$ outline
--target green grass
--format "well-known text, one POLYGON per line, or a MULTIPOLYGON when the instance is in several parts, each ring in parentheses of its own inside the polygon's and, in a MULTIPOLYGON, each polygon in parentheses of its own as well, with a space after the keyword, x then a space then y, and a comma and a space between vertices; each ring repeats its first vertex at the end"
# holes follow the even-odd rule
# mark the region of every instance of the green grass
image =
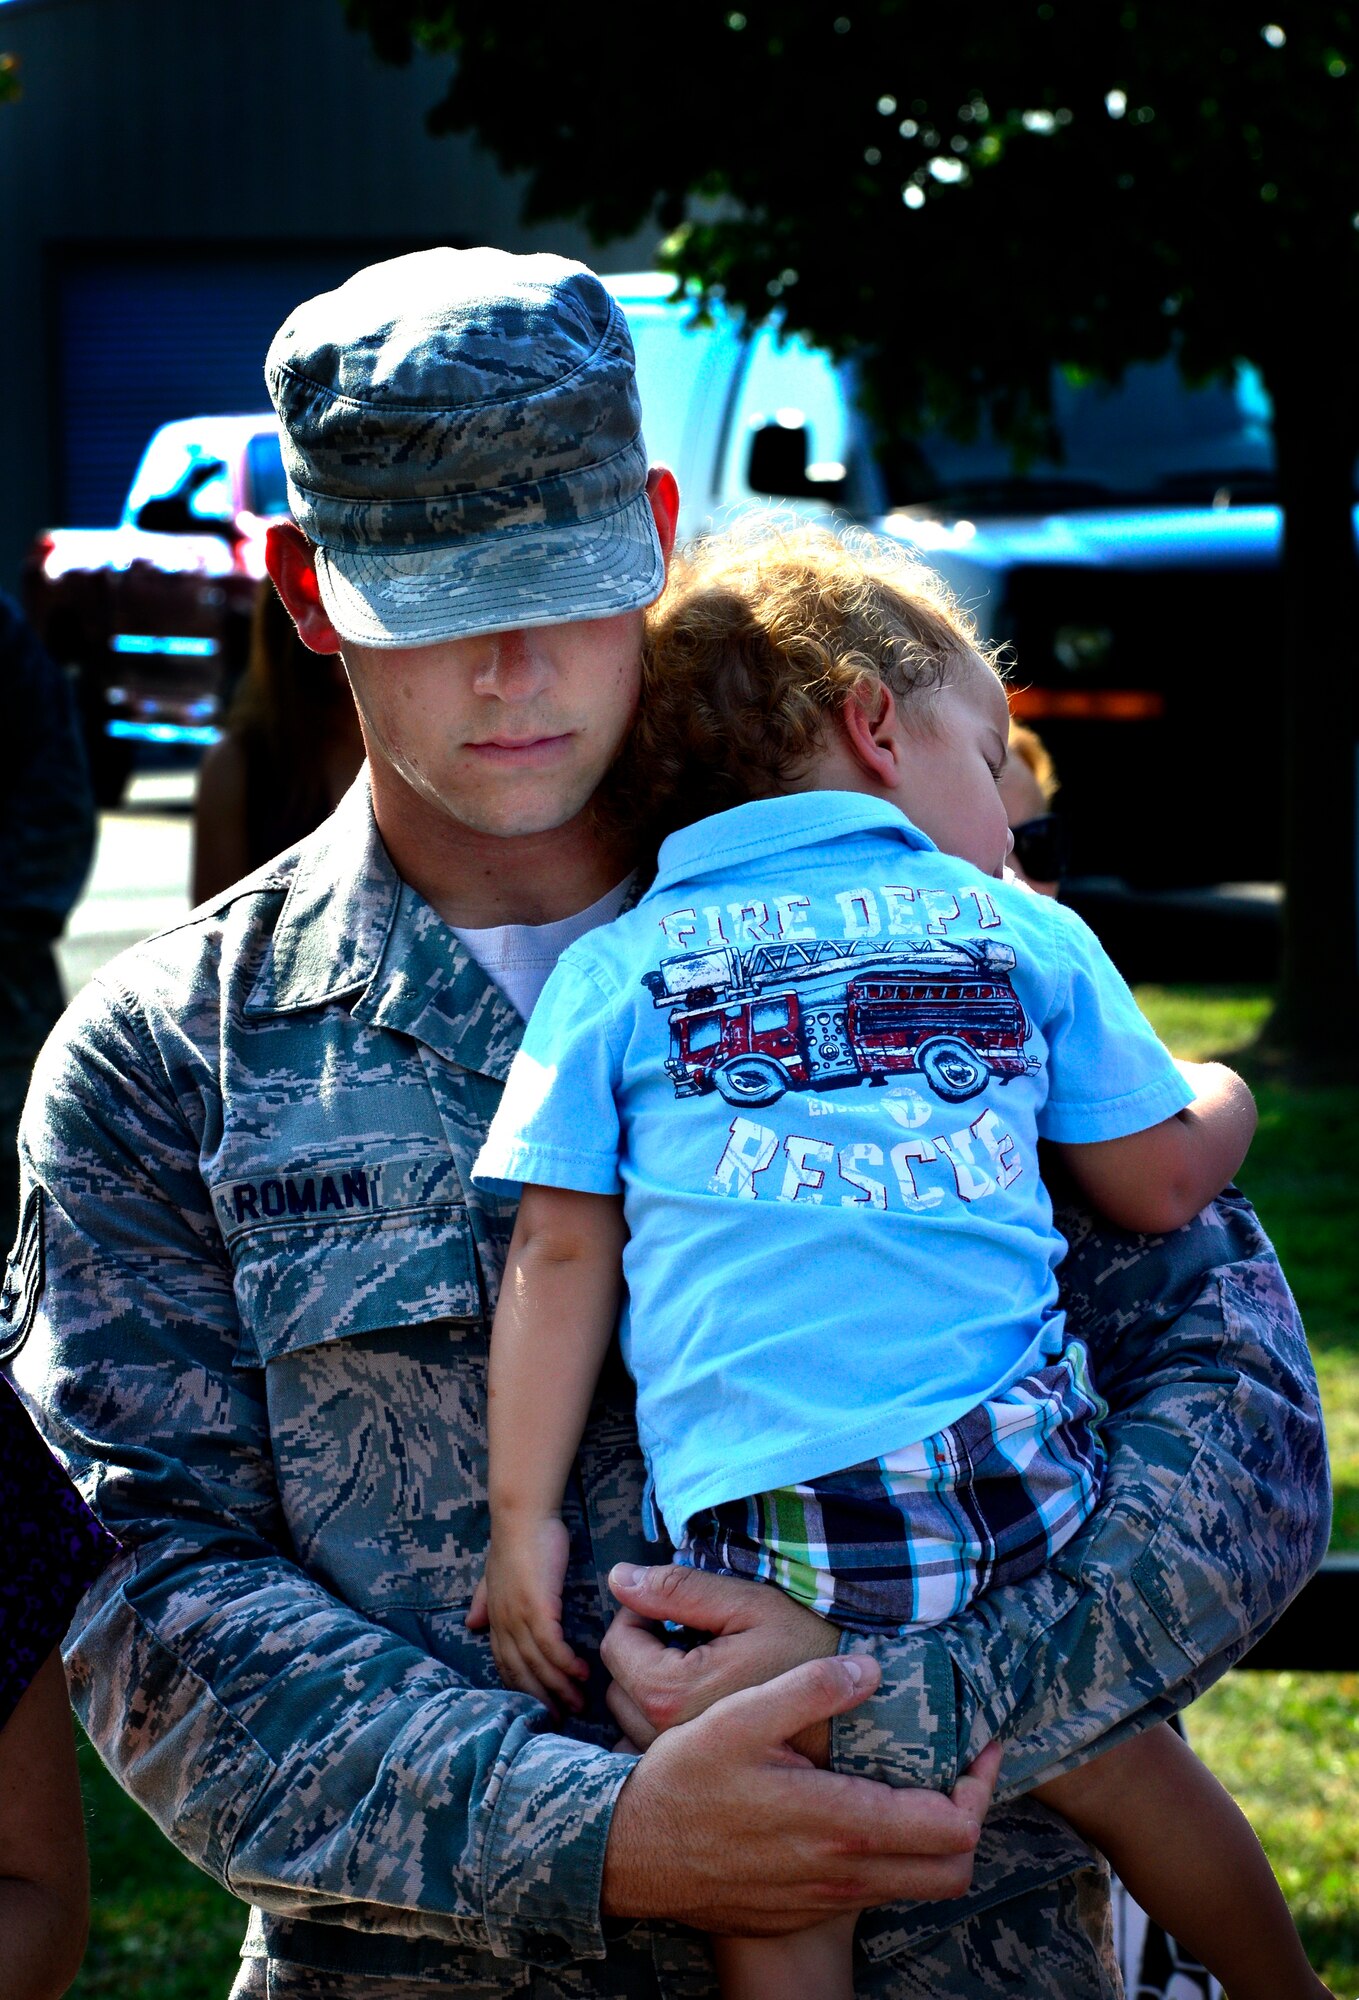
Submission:
POLYGON ((1248 1046, 1262 1029, 1271 1007, 1271 996, 1266 988, 1241 986, 1203 987, 1142 985, 1135 989, 1137 1001, 1173 1054, 1185 1060, 1228 1059, 1248 1046))
MULTIPOLYGON (((1192 1740, 1244 1807, 1269 1851, 1315 1965, 1338 1995, 1359 1991, 1359 1676, 1242 1673, 1229 1676, 1193 1707, 1189 1722, 1192 1740)), ((1318 1368, 1338 1495, 1333 1547, 1359 1549, 1359 1174, 1359 1089, 1301 1089, 1264 1072, 1253 1077, 1261 1107, 1261 1127, 1241 1180, 1273 1237, 1302 1307, 1318 1368)), ((180 1858, 81 1745, 95 1896, 91 1947, 70 2000, 224 2000, 235 1974, 245 1909, 180 1858)), ((1191 1058, 1246 1053, 1268 1010, 1268 995, 1260 988, 1143 988, 1137 997, 1175 1053, 1191 1058)))

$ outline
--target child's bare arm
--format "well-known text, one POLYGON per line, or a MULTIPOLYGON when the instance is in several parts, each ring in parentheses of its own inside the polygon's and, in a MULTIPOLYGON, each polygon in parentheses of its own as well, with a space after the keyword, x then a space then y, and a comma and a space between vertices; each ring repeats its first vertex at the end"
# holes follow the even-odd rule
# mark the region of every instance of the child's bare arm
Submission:
POLYGON ((1258 1120, 1253 1095, 1240 1077, 1221 1064, 1179 1063, 1179 1067, 1196 1092, 1195 1102, 1172 1117, 1135 1135, 1094 1144, 1062 1144, 1058 1149, 1085 1196, 1108 1218, 1126 1229, 1160 1234, 1186 1223, 1233 1178, 1245 1159, 1258 1120))
POLYGON ((506 1684, 573 1708, 580 1706, 574 1683, 585 1671, 561 1635, 561 1591, 567 1556, 567 1534, 560 1518, 561 1500, 617 1314, 621 1284, 621 1254, 626 1235, 619 1198, 532 1185, 525 1187, 509 1251, 491 1341, 488 1399, 492 1533, 486 1573, 470 1622, 491 1624, 493 1651, 506 1684))

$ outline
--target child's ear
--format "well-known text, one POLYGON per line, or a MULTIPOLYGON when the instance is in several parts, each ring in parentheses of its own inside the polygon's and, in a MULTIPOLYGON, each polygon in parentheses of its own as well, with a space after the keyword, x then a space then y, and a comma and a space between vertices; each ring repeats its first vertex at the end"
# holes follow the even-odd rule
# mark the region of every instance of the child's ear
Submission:
POLYGON ((878 682, 851 696, 841 712, 841 725, 853 756, 866 775, 885 787, 891 787, 896 782, 900 766, 900 721, 891 689, 878 682))

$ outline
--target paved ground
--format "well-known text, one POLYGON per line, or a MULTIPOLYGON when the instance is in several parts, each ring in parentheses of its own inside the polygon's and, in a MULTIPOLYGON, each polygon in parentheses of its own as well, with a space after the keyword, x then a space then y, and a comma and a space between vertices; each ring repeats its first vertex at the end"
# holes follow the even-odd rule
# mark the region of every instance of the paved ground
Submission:
POLYGON ((101 815, 99 841, 92 874, 57 949, 68 997, 72 997, 100 965, 143 937, 170 924, 187 911, 191 842, 191 811, 196 775, 191 772, 140 774, 131 783, 123 808, 101 815))

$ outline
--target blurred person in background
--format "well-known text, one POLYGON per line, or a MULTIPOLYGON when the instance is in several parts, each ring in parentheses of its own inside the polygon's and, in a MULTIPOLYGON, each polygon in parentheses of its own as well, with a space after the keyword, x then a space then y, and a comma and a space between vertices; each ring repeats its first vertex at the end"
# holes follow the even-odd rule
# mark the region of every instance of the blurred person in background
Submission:
POLYGON ((67 679, 45 651, 15 601, 0 592, 0 700, 12 740, 0 802, 0 1248, 13 1242, 17 1223, 17 1127, 36 1054, 64 1008, 64 999, 53 946, 84 883, 92 858, 96 827, 95 810, 74 701, 67 679))
MULTIPOLYGON (((117 1546, 96 1521, 37 1434, 8 1383, 0 1378, 0 1501, 6 1528, 5 1551, 0 1560, 0 1932, 5 2000, 54 2000, 68 1990, 83 1957, 89 1914, 88 1870, 71 1714, 58 1643, 85 1588, 101 1572, 117 1546)), ((0 1320, 0 1355, 5 1351, 8 1324, 22 1318, 37 1297, 32 1277, 15 1279, 12 1266, 0 1320)))
POLYGON ((1037 734, 1023 723, 1012 722, 1007 760, 999 778, 999 791, 1015 844, 1007 865, 1018 878, 1043 895, 1057 897, 1065 859, 1064 828, 1051 803, 1060 785, 1051 756, 1037 734))
POLYGON ((340 658, 316 656, 303 646, 271 583, 265 585, 256 604, 248 665, 228 715, 225 734, 204 759, 196 797, 191 901, 200 904, 297 842, 327 818, 348 789, 363 762, 364 751, 357 714, 340 658))

